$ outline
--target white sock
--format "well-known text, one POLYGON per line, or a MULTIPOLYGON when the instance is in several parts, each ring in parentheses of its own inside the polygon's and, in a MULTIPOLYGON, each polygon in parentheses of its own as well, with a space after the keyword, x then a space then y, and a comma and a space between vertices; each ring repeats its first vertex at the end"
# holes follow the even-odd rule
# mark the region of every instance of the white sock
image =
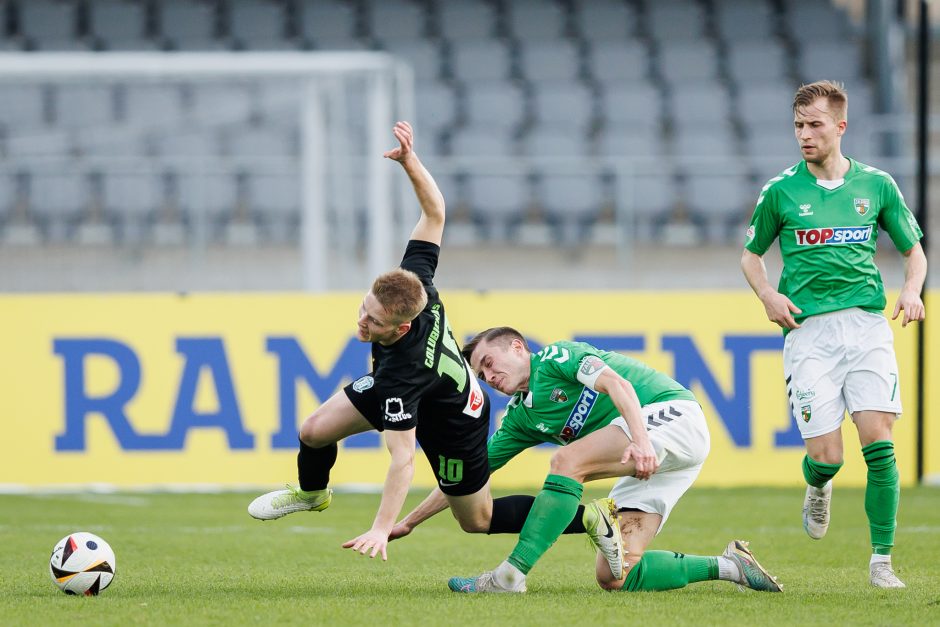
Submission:
POLYGON ((887 555, 873 554, 870 560, 870 566, 876 563, 886 563, 891 564, 891 555, 887 555))
POLYGON ((508 589, 516 589, 525 583, 526 575, 513 565, 507 561, 501 563, 494 571, 494 576, 498 584, 502 587, 508 589))
POLYGON ((723 556, 717 556, 719 575, 719 580, 738 582, 742 579, 742 574, 738 566, 734 560, 723 556))

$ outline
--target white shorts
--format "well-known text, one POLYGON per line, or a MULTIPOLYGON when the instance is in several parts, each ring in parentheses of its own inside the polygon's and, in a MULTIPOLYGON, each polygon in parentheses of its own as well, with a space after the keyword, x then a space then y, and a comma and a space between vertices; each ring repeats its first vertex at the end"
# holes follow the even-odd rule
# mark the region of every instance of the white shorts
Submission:
MULTIPOLYGON (((699 474, 710 448, 710 437, 703 411, 697 402, 688 400, 676 400, 652 404, 642 407, 642 415, 647 424, 648 435, 660 461, 660 468, 647 480, 639 480, 633 477, 624 477, 618 480, 608 496, 614 499, 619 509, 634 509, 650 513, 659 513, 662 517, 660 530, 680 497, 688 490, 699 474)), ((619 427, 632 439, 625 420, 621 416, 610 423, 619 427)))
POLYGON ((881 411, 900 415, 902 411, 897 361, 893 344, 893 334, 885 316, 850 307, 844 310, 813 316, 803 321, 800 328, 790 331, 786 337, 783 351, 784 371, 791 411, 804 439, 824 435, 840 428, 847 410, 850 414, 862 410, 881 411))

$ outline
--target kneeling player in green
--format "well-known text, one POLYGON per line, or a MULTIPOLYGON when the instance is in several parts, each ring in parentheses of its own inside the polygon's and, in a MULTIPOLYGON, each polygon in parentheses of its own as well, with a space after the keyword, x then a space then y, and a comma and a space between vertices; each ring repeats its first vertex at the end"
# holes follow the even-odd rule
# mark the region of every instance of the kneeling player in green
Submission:
MULTIPOLYGON (((623 572, 613 573, 606 558, 597 556, 596 577, 600 587, 611 590, 642 591, 677 589, 694 582, 723 579, 760 591, 781 591, 781 586, 756 560, 743 541, 732 541, 721 556, 701 557, 666 551, 646 551, 646 547, 663 525, 674 505, 695 480, 709 451, 709 435, 702 410, 691 392, 669 377, 632 358, 576 342, 556 342, 533 354, 520 332, 506 326, 483 331, 467 343, 462 351, 476 374, 496 390, 512 396, 502 423, 487 444, 491 474, 524 449, 549 441, 564 446, 552 456, 550 472, 521 529, 519 541, 510 556, 494 570, 472 578, 451 578, 448 587, 457 592, 525 592, 527 573, 571 523, 578 510, 585 481, 621 476, 610 495, 618 510, 625 551, 623 572)), ((404 536, 422 521, 444 507, 434 493, 393 529, 392 537, 404 536)))

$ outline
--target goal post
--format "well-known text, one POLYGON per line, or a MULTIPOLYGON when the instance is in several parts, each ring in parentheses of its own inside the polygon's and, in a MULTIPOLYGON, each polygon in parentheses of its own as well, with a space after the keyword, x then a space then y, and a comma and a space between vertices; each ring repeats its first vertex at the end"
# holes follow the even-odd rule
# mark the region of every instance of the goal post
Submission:
MULTIPOLYGON (((97 87, 110 91, 99 106, 71 102, 63 96, 34 128, 7 127, 4 139, 52 147, 21 156, 7 154, 0 168, 8 174, 25 169, 43 176, 59 169, 89 171, 104 179, 125 171, 155 173, 166 168, 187 176, 200 173, 221 177, 238 190, 219 191, 241 203, 242 182, 254 174, 280 176, 295 172, 298 229, 285 229, 301 248, 303 288, 313 291, 360 288, 364 271, 373 276, 392 267, 401 226, 394 222, 413 203, 394 181, 392 169, 380 157, 394 140, 390 130, 396 119, 412 119, 414 106, 412 70, 408 65, 384 52, 349 52, 149 53, 0 53, 0 89, 16 90, 18 86, 39 86, 56 94, 97 87), (237 144, 240 130, 262 127, 271 119, 279 131, 295 136, 296 152, 284 154, 252 154, 250 145, 239 154, 213 153, 195 155, 185 149, 156 151, 140 148, 108 153, 107 143, 124 137, 143 145, 150 136, 158 143, 173 135, 223 134, 230 144, 237 144), (166 85, 171 92, 169 102, 181 102, 180 111, 163 111, 154 105, 156 116, 135 125, 132 97, 115 105, 114 89, 134 94, 135 87, 166 85), (247 96, 244 104, 217 95, 213 105, 212 86, 247 96), (355 273, 343 267, 357 251, 365 251, 355 273), (51 138, 64 138, 60 151, 51 138), (102 105, 109 108, 109 115, 99 116, 102 105), (95 150, 93 142, 104 143, 104 150, 95 150)), ((197 261, 213 237, 205 207, 199 208, 199 197, 214 194, 198 184, 199 192, 184 200, 195 206, 186 238, 197 261)), ((124 234, 119 243, 135 244, 124 234)), ((49 222, 58 219, 53 209, 49 222)))

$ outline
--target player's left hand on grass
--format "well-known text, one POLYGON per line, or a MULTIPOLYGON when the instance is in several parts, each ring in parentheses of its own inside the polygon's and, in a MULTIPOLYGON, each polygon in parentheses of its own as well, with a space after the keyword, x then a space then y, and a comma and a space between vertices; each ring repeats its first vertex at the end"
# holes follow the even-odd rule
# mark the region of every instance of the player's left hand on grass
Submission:
POLYGON ((655 473, 660 464, 655 451, 651 443, 647 440, 645 443, 641 444, 631 441, 625 450, 621 460, 621 464, 625 464, 633 458, 635 466, 635 478, 642 480, 647 480, 655 473))
POLYGON ((925 307, 919 293, 908 291, 902 291, 898 299, 892 316, 892 320, 897 319, 901 311, 904 310, 904 316, 902 320, 902 327, 906 327, 909 322, 916 321, 921 321, 925 319, 925 307))
POLYGON ((362 556, 369 552, 369 558, 374 558, 380 553, 383 561, 387 561, 387 547, 389 540, 388 535, 382 532, 372 529, 357 537, 344 543, 342 548, 349 548, 359 552, 362 556))
POLYGON ((393 129, 393 133, 400 143, 400 146, 391 150, 387 151, 383 154, 384 157, 401 162, 405 161, 407 158, 413 154, 413 148, 414 134, 411 125, 405 121, 398 121, 393 129))

